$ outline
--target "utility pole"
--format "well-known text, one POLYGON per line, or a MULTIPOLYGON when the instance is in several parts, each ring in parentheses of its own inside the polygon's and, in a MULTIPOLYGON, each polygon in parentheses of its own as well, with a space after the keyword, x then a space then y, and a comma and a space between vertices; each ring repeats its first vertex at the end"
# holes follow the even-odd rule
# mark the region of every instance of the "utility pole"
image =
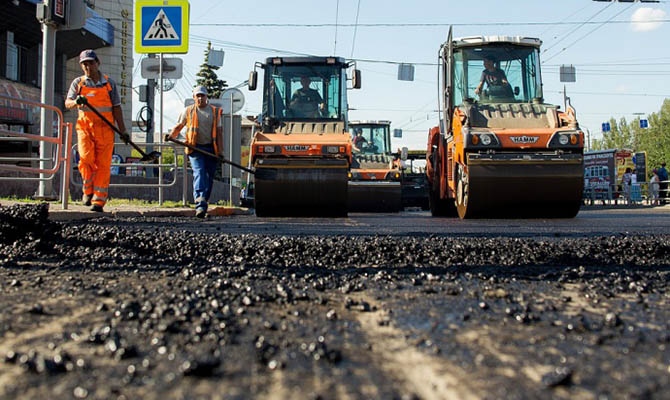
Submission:
MULTIPOLYGON (((53 105, 54 92, 55 67, 55 48, 57 27, 56 22, 51 19, 51 10, 54 0, 45 0, 42 10, 38 9, 37 17, 40 21, 42 26, 43 48, 41 71, 41 103, 49 105, 53 105)), ((51 180, 46 180, 49 174, 40 173, 40 179, 37 192, 34 198, 42 200, 53 200, 55 197, 51 180)), ((44 108, 40 108, 40 135, 43 137, 53 137, 53 112, 44 108)), ((42 139, 39 147, 40 169, 50 169, 51 145, 42 139)))
MULTIPOLYGON (((86 22, 86 5, 83 0, 46 0, 36 6, 36 17, 42 26, 43 40, 43 49, 41 71, 42 82, 41 93, 41 103, 53 106, 55 71, 55 60, 56 34, 59 29, 64 30, 80 29, 86 22)), ((51 180, 46 180, 48 175, 40 172, 40 179, 35 199, 50 200, 56 198, 51 180)), ((53 112, 41 107, 40 122, 40 136, 45 137, 53 137, 53 112)), ((52 169, 49 160, 52 154, 52 145, 41 139, 40 144, 40 169, 52 169)))

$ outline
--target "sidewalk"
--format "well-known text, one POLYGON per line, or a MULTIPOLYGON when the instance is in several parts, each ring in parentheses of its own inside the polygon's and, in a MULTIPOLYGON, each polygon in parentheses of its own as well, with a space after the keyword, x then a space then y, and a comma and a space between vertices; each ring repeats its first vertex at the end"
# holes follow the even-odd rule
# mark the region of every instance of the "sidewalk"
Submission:
POLYGON ((623 202, 619 202, 618 204, 611 203, 607 204, 597 202, 593 204, 582 204, 581 210, 604 210, 619 209, 623 210, 628 209, 664 209, 670 211, 670 203, 655 205, 646 204, 642 202, 638 202, 631 204, 627 204, 623 202))
MULTIPOLYGON (((123 205, 106 205, 103 213, 90 211, 90 206, 84 206, 79 203, 70 203, 67 210, 62 209, 61 203, 57 202, 49 202, 49 219, 53 221, 66 221, 83 220, 104 217, 120 218, 139 217, 191 217, 195 218, 195 209, 186 207, 173 207, 167 208, 147 205, 145 206, 123 205)), ((211 206, 208 211, 208 216, 213 217, 239 215, 248 215, 253 212, 248 209, 232 207, 211 206)), ((17 204, 35 204, 39 203, 38 201, 30 202, 6 200, 0 200, 0 206, 9 206, 17 204)))

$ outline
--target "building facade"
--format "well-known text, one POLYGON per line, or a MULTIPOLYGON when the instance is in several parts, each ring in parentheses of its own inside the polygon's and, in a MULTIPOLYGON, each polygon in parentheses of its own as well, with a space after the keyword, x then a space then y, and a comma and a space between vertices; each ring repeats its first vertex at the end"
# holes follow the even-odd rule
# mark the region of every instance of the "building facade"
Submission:
MULTIPOLYGON (((131 127, 132 111, 131 100, 133 59, 132 54, 132 31, 133 9, 132 0, 97 0, 88 2, 86 24, 81 29, 71 30, 60 30, 56 33, 54 96, 54 105, 64 111, 64 100, 70 84, 74 78, 83 74, 78 62, 78 54, 85 49, 94 49, 100 58, 102 71, 116 81, 119 87, 126 126, 131 127)), ((7 0, 0 9, 0 95, 40 102, 42 82, 42 36, 41 25, 36 16, 36 9, 41 0, 7 0)), ((14 101, 0 98, 0 128, 35 134, 40 134, 40 110, 14 101)), ((77 114, 73 110, 64 113, 67 122, 76 122, 77 114)))

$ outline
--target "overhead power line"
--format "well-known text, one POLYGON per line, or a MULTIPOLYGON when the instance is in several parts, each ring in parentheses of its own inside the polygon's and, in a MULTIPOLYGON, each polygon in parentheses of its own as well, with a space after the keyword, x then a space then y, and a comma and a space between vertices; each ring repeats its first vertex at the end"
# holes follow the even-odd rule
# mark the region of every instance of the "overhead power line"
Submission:
POLYGON ((553 44, 549 46, 544 48, 542 52, 543 54, 547 52, 557 45, 563 40, 567 39, 567 38, 589 22, 594 18, 611 6, 615 3, 610 3, 605 7, 599 10, 594 14, 585 22, 581 24, 569 32, 561 39, 557 41, 553 44))
MULTIPOLYGON (((543 61, 548 61, 554 58, 563 52, 594 32, 599 29, 607 23, 607 21, 595 27, 584 35, 579 38, 563 48, 558 52, 543 61)), ((630 9, 635 3, 632 3, 631 5, 613 16, 609 19, 612 20, 624 12, 630 9)))
POLYGON ((359 17, 361 0, 358 0, 357 10, 353 35, 352 44, 352 48, 350 57, 353 58, 354 52, 354 48, 356 40, 356 36, 357 32, 359 17))
MULTIPOLYGON (((661 94, 639 93, 633 93, 611 92, 588 92, 574 91, 570 91, 571 94, 592 95, 605 95, 612 96, 610 95, 622 96, 626 96, 649 97, 663 97, 670 98, 670 94, 661 94)), ((550 93, 556 93, 561 94, 565 93, 561 90, 556 91, 544 91, 550 93)))
MULTIPOLYGON (((344 27, 366 27, 370 28, 389 27, 444 27, 455 26, 466 27, 489 26, 537 26, 560 25, 589 25, 612 24, 628 24, 633 23, 629 20, 608 20, 604 21, 577 21, 567 22, 563 21, 551 22, 496 22, 474 23, 367 23, 351 24, 315 23, 311 24, 297 23, 191 23, 190 26, 198 26, 237 27, 254 27, 265 28, 269 27, 286 28, 317 28, 344 27)), ((670 22, 670 19, 654 19, 647 21, 636 21, 635 24, 641 24, 665 22, 670 22)))
POLYGON ((335 30, 334 45, 334 49, 333 54, 337 54, 337 33, 338 27, 339 7, 339 0, 337 0, 336 6, 335 21, 335 30))
MULTIPOLYGON (((575 11, 571 14, 565 18, 559 22, 563 22, 567 21, 574 16, 579 14, 587 8, 593 5, 587 3, 584 7, 575 11)), ((553 27, 548 27, 548 28, 542 31, 538 36, 542 37, 548 32, 553 29, 555 28, 553 27)), ((556 39, 557 35, 553 38, 556 39)))

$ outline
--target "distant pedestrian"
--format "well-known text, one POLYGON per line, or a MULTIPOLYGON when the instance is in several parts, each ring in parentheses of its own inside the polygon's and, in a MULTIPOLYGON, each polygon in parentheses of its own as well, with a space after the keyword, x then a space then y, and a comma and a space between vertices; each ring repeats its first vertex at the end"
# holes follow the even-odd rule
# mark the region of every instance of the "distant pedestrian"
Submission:
POLYGON ((652 176, 649 183, 649 200, 652 205, 660 205, 659 196, 659 189, 660 187, 659 182, 658 169, 653 169, 652 176))
MULTIPOLYGON (((186 143, 207 152, 218 155, 223 151, 221 109, 209 104, 207 89, 203 86, 197 86, 193 91, 194 104, 185 108, 179 116, 177 125, 166 135, 175 139, 186 125, 186 143)), ((185 150, 193 169, 193 197, 196 204, 196 217, 202 218, 206 216, 209 199, 211 195, 214 177, 218 163, 217 159, 187 148, 185 150)))
POLYGON ((624 196, 627 203, 630 203, 631 198, 630 194, 631 194, 632 172, 632 168, 626 168, 625 172, 622 177, 622 181, 624 196))
POLYGON ((658 175, 660 183, 659 186, 659 197, 663 203, 667 202, 669 196, 668 191, 668 172, 666 168, 666 163, 662 162, 661 166, 658 170, 658 175))

